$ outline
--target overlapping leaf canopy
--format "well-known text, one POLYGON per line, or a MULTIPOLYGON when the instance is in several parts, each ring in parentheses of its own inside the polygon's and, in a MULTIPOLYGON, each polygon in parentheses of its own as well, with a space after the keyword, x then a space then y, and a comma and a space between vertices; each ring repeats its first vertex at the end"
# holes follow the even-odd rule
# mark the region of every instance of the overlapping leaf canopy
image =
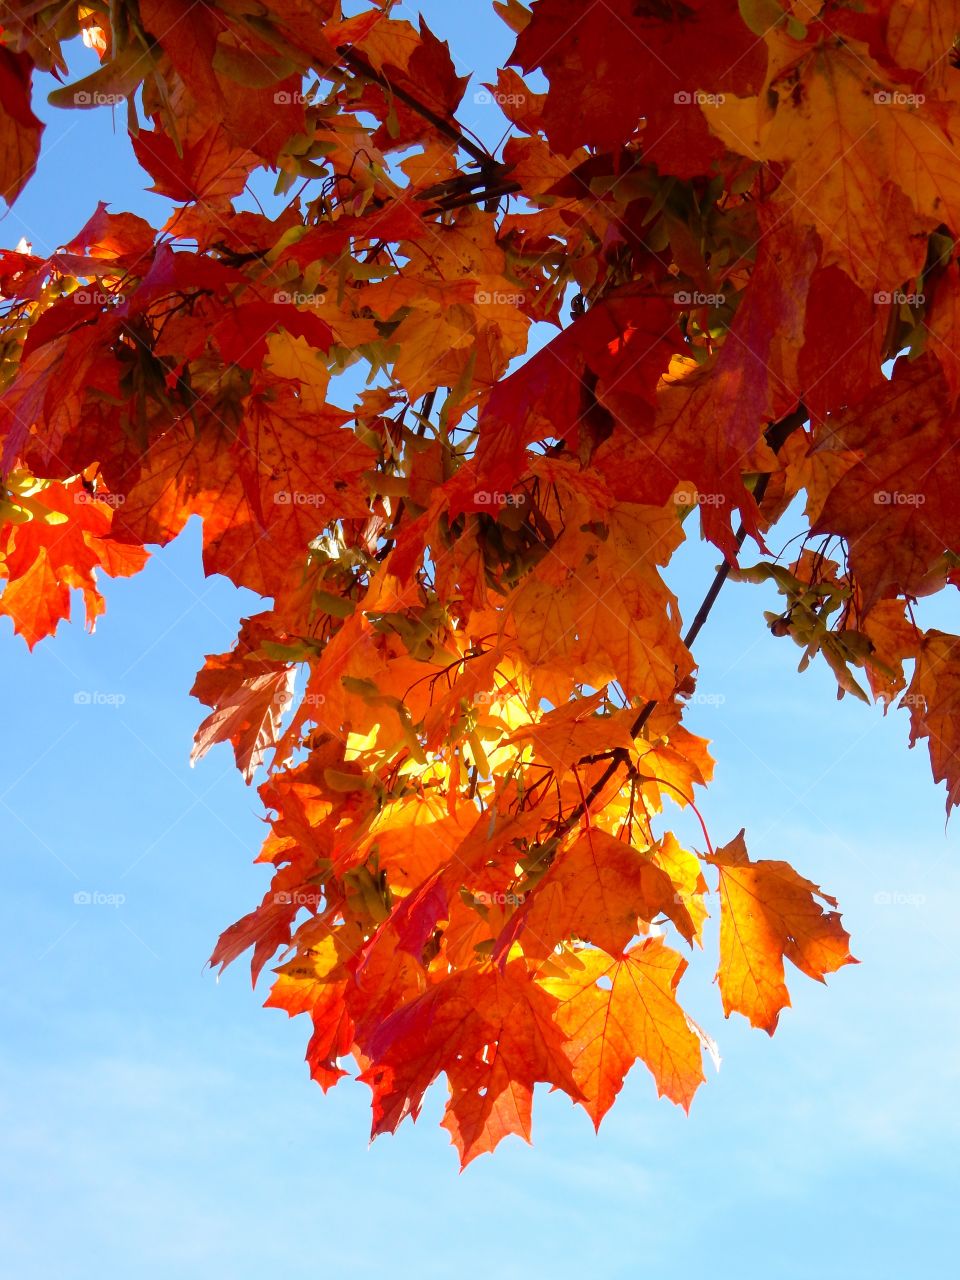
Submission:
POLYGON ((91 624, 103 608, 95 573, 133 574, 194 515, 202 517, 204 566, 265 597, 230 653, 209 657, 192 691, 210 708, 195 754, 228 740, 247 779, 267 764, 260 794, 272 821, 260 859, 273 870, 262 904, 223 934, 212 959, 223 966, 252 947, 254 976, 281 953, 269 1004, 312 1019, 309 1068, 326 1090, 352 1055, 373 1095, 374 1134, 395 1128, 442 1073, 451 1093, 444 1122, 466 1163, 511 1132, 529 1136, 533 1085, 548 1081, 601 1120, 638 1059, 667 1098, 689 1107, 711 1042, 678 1003, 678 986, 711 904, 720 917, 719 985, 724 1007, 772 1033, 788 1000, 784 961, 818 980, 851 960, 834 901, 782 861, 751 861, 741 835, 720 849, 686 850, 665 827, 669 806, 691 806, 713 771, 706 744, 682 723, 697 678, 692 639, 661 571, 697 524, 731 565, 746 541, 747 579, 773 579, 785 600, 771 627, 829 663, 845 693, 904 702, 954 805, 960 797, 960 638, 917 627, 915 597, 958 585, 960 541, 960 170, 956 0, 740 0, 505 0, 495 6, 517 43, 495 83, 471 86, 508 131, 494 155, 456 122, 467 85, 439 37, 376 4, 343 10, 338 0, 97 0, 5 5, 0 50, 0 191, 12 203, 34 170, 43 135, 30 100, 34 71, 53 72, 57 106, 124 108, 137 157, 172 212, 162 228, 101 204, 71 242, 42 259, 26 243, 2 253, 2 611, 31 646, 55 631, 81 587, 91 624), (797 498, 809 531, 789 565, 768 554, 768 530, 797 498), (77 80, 64 52, 78 35, 100 55, 99 69, 77 80), (252 174, 276 173, 276 201, 255 213, 245 195, 252 174), (518 364, 538 321, 556 329, 542 350, 518 364))

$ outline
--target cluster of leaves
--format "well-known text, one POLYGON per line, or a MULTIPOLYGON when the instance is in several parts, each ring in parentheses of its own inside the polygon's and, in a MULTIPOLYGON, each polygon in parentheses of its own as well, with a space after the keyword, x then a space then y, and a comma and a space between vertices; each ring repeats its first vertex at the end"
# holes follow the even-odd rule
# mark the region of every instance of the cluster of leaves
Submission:
POLYGON ((444 1121, 465 1163, 512 1132, 528 1136, 534 1083, 561 1088, 599 1124, 636 1060, 646 1063, 660 1093, 688 1107, 712 1043, 678 1003, 682 945, 698 944, 715 883, 722 1005, 772 1033, 788 1000, 784 960, 818 980, 851 960, 835 902, 782 861, 751 861, 742 838, 696 853, 662 829, 665 802, 690 807, 713 770, 705 743, 682 723, 696 675, 690 644, 747 537, 763 558, 741 576, 775 581, 785 600, 770 626, 830 662, 843 693, 905 702, 952 805, 960 799, 960 638, 917 628, 910 603, 957 578, 960 416, 960 172, 956 0, 644 0, 497 2, 517 44, 485 99, 506 117, 507 139, 494 155, 456 123, 466 84, 434 33, 393 16, 387 0, 345 16, 338 0, 123 0, 8 3, 0 43, 0 189, 12 201, 35 166, 42 129, 30 106, 35 67, 60 78, 52 102, 77 109, 123 100, 137 158, 173 209, 162 229, 101 205, 74 239, 44 259, 24 245, 0 255, 3 471, 0 609, 32 647, 70 614, 70 588, 82 587, 91 622, 102 609, 95 573, 132 574, 193 515, 202 517, 204 566, 273 603, 243 624, 234 649, 208 658, 193 691, 210 708, 195 753, 229 740, 247 781, 264 765, 271 883, 259 907, 223 933, 212 960, 223 966, 252 947, 254 976, 283 952, 268 1004, 311 1018, 310 1072, 326 1090, 352 1054, 373 1094, 374 1134, 394 1129, 441 1073, 451 1091, 444 1121), (689 630, 662 573, 695 519, 726 561, 689 630), (808 533, 792 565, 769 558, 766 533, 801 494, 808 533), (62 45, 79 35, 101 58, 95 73, 71 84, 62 45), (252 174, 276 173, 276 209, 240 208, 252 174), (514 371, 535 321, 560 331, 514 371))

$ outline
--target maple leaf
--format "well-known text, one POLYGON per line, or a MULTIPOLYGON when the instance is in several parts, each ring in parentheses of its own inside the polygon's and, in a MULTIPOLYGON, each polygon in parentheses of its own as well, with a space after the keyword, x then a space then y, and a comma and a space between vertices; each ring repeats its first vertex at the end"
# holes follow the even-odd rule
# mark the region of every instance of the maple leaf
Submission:
POLYGON ((200 432, 182 421, 157 439, 142 458, 139 474, 128 475, 125 499, 118 516, 120 535, 133 542, 166 542, 180 531, 192 511, 204 517, 204 558, 208 571, 225 573, 238 584, 272 595, 285 580, 287 567, 337 515, 358 514, 368 509, 354 482, 372 461, 372 451, 342 426, 348 414, 325 404, 304 421, 302 406, 286 383, 268 384, 245 401, 239 426, 214 413, 205 414, 200 432))
POLYGON ((215 123, 201 137, 178 148, 173 139, 159 130, 140 132, 134 141, 134 150, 140 163, 154 179, 153 191, 179 203, 202 202, 211 208, 228 209, 230 199, 242 191, 251 170, 258 163, 252 153, 232 141, 222 125, 215 123))
POLYGON ((510 966, 502 974, 496 969, 455 975, 429 989, 426 993, 385 1020, 365 1049, 373 1061, 361 1077, 373 1089, 373 1136, 394 1130, 407 1111, 417 1117, 425 1090, 442 1070, 447 1074, 451 1096, 443 1120, 465 1165, 477 1156, 491 1150, 508 1134, 517 1134, 529 1141, 533 1087, 536 1081, 551 1083, 578 1100, 581 1094, 563 1052, 564 1036, 551 1019, 557 1002, 537 985, 529 982, 522 966, 510 966))
POLYGON ((718 869, 721 901, 720 965, 717 975, 726 1016, 735 1011, 746 1016, 753 1025, 774 1034, 781 1010, 791 1005, 784 979, 784 957, 809 977, 824 981, 825 975, 855 961, 848 949, 849 938, 835 910, 824 911, 815 899, 819 898, 833 909, 838 904, 811 882, 798 875, 788 863, 765 860, 750 862, 741 830, 737 838, 705 859, 718 869))
POLYGON ((506 956, 513 942, 519 941, 525 952, 536 958, 545 958, 559 941, 572 935, 592 942, 613 956, 621 954, 640 929, 638 921, 651 922, 661 913, 671 918, 689 941, 695 929, 685 905, 679 900, 670 876, 645 853, 601 830, 585 831, 569 850, 560 853, 547 875, 528 896, 510 922, 505 936, 498 942, 498 954, 506 956))
POLYGON ((44 127, 34 114, 30 102, 30 87, 33 65, 28 55, 0 45, 0 103, 3 109, 2 123, 0 123, 0 195, 11 206, 35 170, 40 147, 40 140, 44 127))
POLYGON ((197 730, 191 761, 195 763, 216 743, 229 740, 233 745, 238 768, 248 783, 265 760, 267 751, 277 746, 281 718, 292 702, 295 671, 291 664, 265 658, 260 651, 262 641, 275 639, 262 614, 259 618, 245 620, 236 647, 229 654, 209 655, 191 690, 191 694, 214 709, 197 730))
POLYGON ((346 1006, 349 978, 342 976, 342 962, 332 935, 327 935, 275 970, 278 976, 265 1003, 265 1007, 284 1009, 290 1017, 303 1013, 309 1013, 313 1026, 306 1057, 312 1077, 325 1092, 347 1074, 337 1063, 352 1050, 354 1025, 346 1006))
POLYGON ((537 690, 554 701, 572 677, 598 687, 617 677, 632 698, 668 697, 693 666, 679 635, 679 621, 673 600, 654 565, 659 555, 666 558, 671 533, 676 529, 674 514, 665 515, 662 525, 647 520, 643 509, 623 505, 605 536, 591 529, 585 538, 583 526, 558 539, 549 558, 542 561, 509 598, 509 615, 521 651, 537 672, 537 690), (547 681, 563 672, 568 682, 547 681))
POLYGON ((336 985, 342 975, 342 962, 333 935, 326 935, 308 949, 275 969, 277 976, 264 1007, 282 1008, 292 1017, 312 1010, 330 987, 336 985))
MULTIPOLYGON (((453 114, 461 102, 468 78, 457 76, 448 45, 435 36, 421 15, 418 31, 403 20, 385 24, 362 14, 357 21, 361 29, 351 51, 378 72, 378 79, 365 85, 362 104, 383 122, 373 136, 375 145, 385 148, 405 147, 437 132, 436 117, 443 119, 453 114), (416 109, 406 98, 408 94, 429 107, 429 113, 416 109)), ((350 32, 349 22, 340 32, 341 38, 350 32)))
POLYGON ((704 89, 744 94, 760 84, 767 52, 740 21, 734 1, 636 4, 634 0, 613 0, 587 16, 575 0, 537 0, 532 9, 532 18, 519 35, 510 60, 529 72, 539 66, 551 82, 542 113, 543 126, 556 150, 569 153, 582 143, 608 150, 630 141, 644 119, 643 148, 663 170, 686 177, 707 171, 718 154, 694 102, 695 92, 704 89))
POLYGON ((218 39, 222 25, 216 8, 203 2, 191 6, 186 0, 142 0, 141 17, 146 30, 153 35, 200 107, 216 110, 222 101, 218 80, 213 67, 218 39))
POLYGON ((960 802, 960 745, 957 710, 960 693, 960 640, 955 636, 931 630, 924 635, 919 647, 913 677, 902 703, 910 708, 911 722, 910 746, 914 746, 922 737, 927 739, 934 781, 947 783, 947 813, 960 802))
POLYGON ((64 248, 65 254, 79 254, 95 258, 109 259, 115 264, 121 261, 126 268, 132 266, 151 253, 157 235, 154 229, 145 219, 130 213, 111 213, 105 203, 100 201, 94 213, 83 227, 64 248))
MULTIPOLYGON (((478 425, 479 440, 473 465, 459 479, 459 491, 464 492, 468 479, 476 491, 511 490, 524 469, 526 446, 541 438, 559 438, 576 450, 581 432, 589 431, 592 419, 603 418, 603 408, 597 404, 596 379, 606 377, 614 384, 629 370, 635 406, 651 415, 658 378, 669 362, 671 351, 667 339, 675 319, 665 301, 629 291, 613 295, 576 321, 495 388, 485 406, 478 425)), ((463 495, 475 507, 476 497, 463 495)))
POLYGON ((812 275, 806 304, 804 343, 798 355, 798 376, 804 403, 814 419, 818 421, 855 403, 883 381, 882 367, 887 319, 885 312, 837 266, 819 267, 812 275))
POLYGON ((708 103, 703 108, 711 127, 731 149, 753 160, 786 166, 778 198, 786 216, 816 229, 824 244, 823 266, 837 264, 865 288, 887 290, 916 275, 922 264, 926 233, 944 219, 955 226, 960 208, 960 181, 949 159, 956 130, 955 109, 947 103, 916 95, 890 79, 872 59, 866 46, 850 40, 828 40, 818 47, 799 45, 780 27, 766 37, 772 49, 767 86, 753 98, 732 98, 708 103))
POLYGON ((948 58, 955 45, 956 33, 960 26, 960 12, 956 0, 932 0, 928 3, 918 3, 914 0, 891 6, 886 34, 886 42, 891 57, 900 67, 913 69, 925 73, 932 82, 942 82, 950 68, 948 58))
POLYGON ((560 1001, 555 1020, 569 1039, 564 1051, 572 1063, 574 1079, 585 1095, 582 1103, 597 1128, 613 1104, 631 1067, 640 1058, 651 1071, 659 1092, 688 1110, 695 1092, 703 1080, 701 1040, 677 1002, 676 989, 687 963, 658 938, 648 938, 616 959, 595 950, 578 951, 566 961, 567 973, 561 978, 545 977, 542 987, 560 1001))
POLYGON ((70 321, 72 326, 44 341, 42 332, 35 331, 29 336, 38 340, 23 345, 18 377, 0 397, 0 432, 3 436, 2 464, 9 469, 20 459, 46 478, 64 479, 85 469, 98 456, 87 448, 91 436, 103 437, 103 400, 120 398, 120 369, 117 361, 103 358, 103 346, 116 338, 120 326, 114 316, 103 316, 81 297, 72 306, 52 307, 44 314, 51 322, 70 321), (94 322, 84 325, 84 311, 94 322))
MULTIPOLYGON (((799 398, 795 351, 802 341, 806 289, 817 258, 811 235, 787 237, 775 216, 765 209, 759 214, 761 225, 773 224, 758 244, 756 265, 734 321, 712 368, 698 367, 692 359, 675 359, 661 385, 656 416, 646 429, 631 410, 636 398, 631 377, 622 378, 604 399, 619 421, 629 424, 629 429, 616 431, 598 452, 595 465, 604 473, 617 497, 664 504, 680 485, 693 485, 704 500, 702 520, 705 533, 729 554, 735 551, 730 521, 732 508, 738 505, 751 532, 757 529, 755 508, 740 476, 761 444, 766 423, 789 413, 799 398)), ((681 488, 678 499, 690 490, 681 488)))
POLYGON ((628 710, 607 715, 595 714, 604 697, 601 690, 588 697, 572 700, 567 705, 549 711, 537 721, 522 725, 511 736, 510 741, 517 743, 529 742, 536 752, 537 758, 543 760, 560 777, 573 770, 581 759, 595 751, 619 747, 626 750, 633 744, 627 728, 634 718, 628 710))
POLYGON ((289 890, 272 888, 265 895, 259 907, 241 918, 222 933, 208 962, 211 967, 219 966, 221 971, 248 948, 254 949, 250 968, 254 986, 263 969, 279 948, 289 946, 293 932, 292 923, 300 908, 297 896, 289 890))
POLYGON ((960 481, 956 418, 950 411, 946 384, 938 361, 930 354, 916 362, 898 361, 892 375, 850 411, 829 421, 821 432, 817 449, 832 454, 851 451, 860 461, 845 470, 827 496, 813 529, 837 532, 850 542, 850 566, 864 593, 865 609, 878 599, 895 593, 918 594, 924 591, 939 558, 959 541, 954 494, 960 481))
POLYGON ((71 617, 70 590, 75 587, 82 591, 88 625, 91 630, 105 606, 97 584, 96 570, 101 569, 111 576, 129 576, 139 571, 146 562, 147 552, 140 548, 119 546, 108 538, 115 512, 106 494, 102 500, 88 490, 79 477, 65 484, 49 483, 36 495, 42 509, 27 520, 3 526, 0 541, 6 584, 0 596, 0 613, 10 617, 17 632, 23 636, 31 650, 41 638, 54 634, 60 622, 71 617))

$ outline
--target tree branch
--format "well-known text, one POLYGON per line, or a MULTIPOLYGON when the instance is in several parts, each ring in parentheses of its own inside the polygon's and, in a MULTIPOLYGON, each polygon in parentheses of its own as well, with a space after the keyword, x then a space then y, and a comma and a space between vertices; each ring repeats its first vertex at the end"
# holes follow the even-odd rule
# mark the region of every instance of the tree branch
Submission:
MULTIPOLYGON (((607 753, 583 757, 577 764, 595 763, 609 755, 609 764, 592 785, 590 791, 558 828, 557 834, 561 835, 572 828, 588 811, 622 763, 631 773, 633 769, 628 750, 619 746, 607 753)), ((730 562, 725 559, 719 568, 683 640, 685 647, 690 648, 704 625, 730 572, 730 562)), ((777 422, 769 425, 765 433, 765 441, 776 454, 786 439, 806 421, 809 415, 801 402, 792 412, 777 422)), ((636 739, 658 704, 657 700, 650 700, 640 710, 630 729, 631 738, 636 739)), ((764 473, 759 478, 752 494, 758 505, 762 501, 769 483, 769 473, 764 473)), ((738 549, 742 548, 747 533, 742 520, 735 536, 738 549)))
POLYGON ((511 180, 505 180, 494 183, 491 187, 444 198, 437 201, 436 208, 440 211, 447 211, 457 208, 480 204, 487 204, 498 201, 505 196, 519 192, 523 189, 519 183, 511 180))
MULTIPOLYGON (((704 625, 730 571, 730 562, 725 559, 720 567, 683 640, 686 647, 690 648, 704 625)), ((809 415, 802 402, 793 412, 776 423, 770 425, 765 433, 766 443, 776 454, 791 433, 803 425, 809 415)), ((770 479, 769 472, 759 476, 753 492, 753 497, 758 506, 763 500, 770 479)), ((738 551, 742 548, 746 535, 745 527, 742 521, 735 536, 738 551)))
POLYGON ((374 83, 409 107, 474 159, 484 170, 499 164, 491 154, 467 137, 463 130, 455 121, 439 115, 403 88, 392 84, 387 77, 373 68, 362 55, 348 47, 340 47, 337 51, 343 64, 360 76, 374 83))

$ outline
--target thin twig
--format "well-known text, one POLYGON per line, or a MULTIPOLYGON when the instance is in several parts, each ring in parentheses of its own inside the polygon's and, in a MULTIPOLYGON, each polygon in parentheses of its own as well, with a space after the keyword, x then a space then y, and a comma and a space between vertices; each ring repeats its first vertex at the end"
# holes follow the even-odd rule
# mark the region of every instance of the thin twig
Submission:
MULTIPOLYGON (((591 806, 621 765, 632 768, 628 749, 618 746, 607 753, 585 757, 577 763, 597 762, 609 754, 609 763, 581 802, 559 826, 557 834, 561 835, 572 828, 579 819, 589 812, 591 806)), ((730 562, 724 559, 683 640, 686 647, 690 647, 704 625, 730 571, 730 562)), ((793 412, 768 427, 764 438, 773 451, 777 452, 789 435, 803 425, 809 415, 802 402, 793 412)), ((658 700, 650 700, 640 710, 630 729, 630 736, 636 740, 658 703, 658 700)), ((765 494, 770 475, 764 474, 759 477, 753 492, 754 501, 759 505, 765 494)), ((735 537, 739 551, 747 535, 742 521, 735 537)))
POLYGON ((355 49, 339 48, 338 53, 343 64, 362 77, 374 83, 409 107, 473 158, 483 168, 496 167, 498 162, 486 151, 468 138, 457 123, 436 113, 403 88, 390 82, 387 77, 376 71, 355 49))

